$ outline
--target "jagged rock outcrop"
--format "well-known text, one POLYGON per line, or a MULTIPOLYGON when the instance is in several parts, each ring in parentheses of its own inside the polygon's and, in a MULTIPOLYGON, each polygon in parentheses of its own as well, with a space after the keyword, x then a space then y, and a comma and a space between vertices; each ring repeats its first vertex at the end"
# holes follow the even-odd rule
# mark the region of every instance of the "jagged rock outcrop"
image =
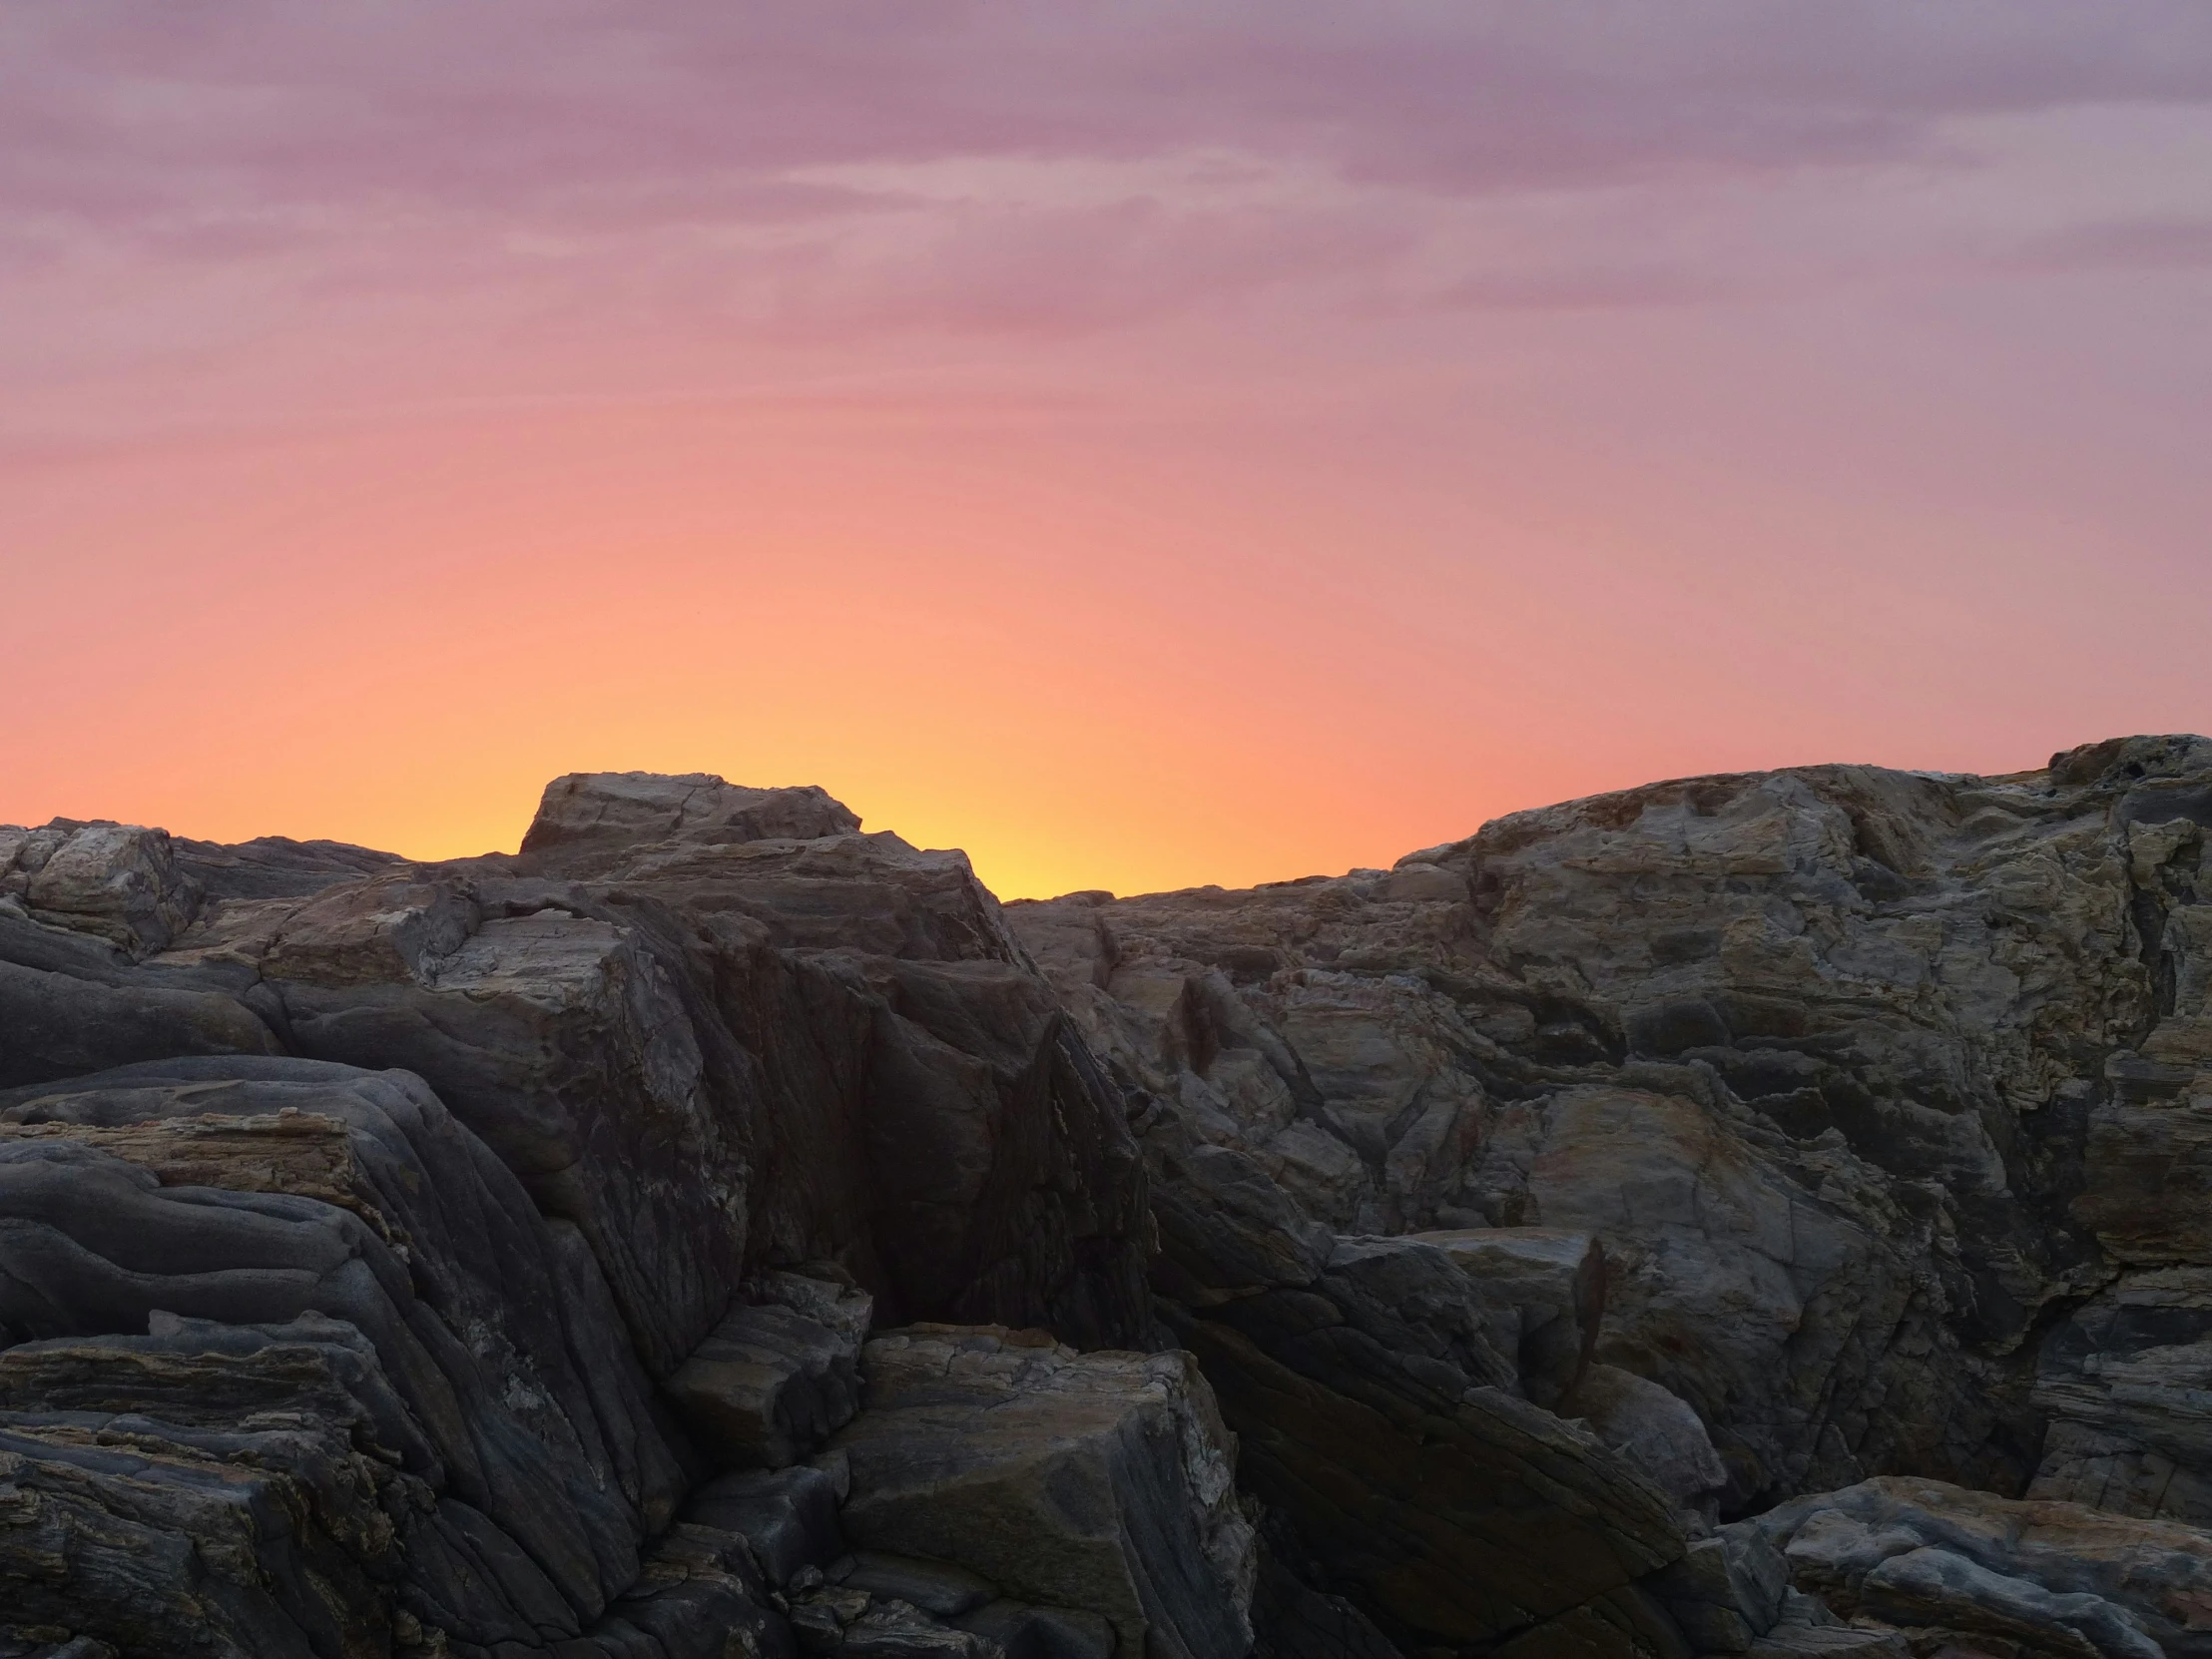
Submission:
POLYGON ((747 791, 710 779, 620 775, 557 781, 521 855, 413 865, 337 848, 254 843, 218 857, 149 830, 77 825, 0 839, 0 1087, 181 1054, 280 1053, 414 1073, 517 1174, 539 1208, 582 1229, 656 1380, 673 1372, 722 1318, 746 1263, 839 1259, 878 1299, 889 1322, 925 1317, 1049 1324, 1080 1342, 1126 1341, 1144 1334, 1142 1179, 1113 1095, 958 853, 921 853, 889 834, 868 835, 821 791, 747 791))
MULTIPOLYGON (((790 1461, 851 1416, 857 1346, 871 1315, 1045 1323, 1084 1345, 1148 1343, 1144 1177, 1112 1090, 960 857, 869 834, 819 791, 740 791, 713 779, 630 776, 560 780, 520 855, 422 865, 319 843, 212 847, 125 826, 65 824, 0 835, 0 1579, 7 1640, 103 1642, 125 1653, 682 1655, 788 1651, 793 1635, 761 1556, 814 1551, 791 1503, 737 1505, 717 1466, 790 1461)), ((892 1610, 851 1651, 895 1652, 892 1610)))
POLYGON ((517 854, 423 864, 327 843, 201 844, 136 827, 68 821, 0 834, 0 1659, 196 1654, 1047 1659, 1549 1659, 1550 1654, 2184 1659, 2212 1648, 2212 743, 2130 738, 1996 780, 1833 768, 1678 782, 1514 816, 1384 870, 1259 888, 997 905, 960 858, 870 833, 826 794, 631 774, 558 780, 517 854))
POLYGON ((292 1058, 159 1061, 1 1095, 0 1322, 23 1339, 0 1351, 0 1434, 14 1524, 0 1530, 0 1564, 21 1622, 64 1626, 134 1652, 180 1651, 183 1631, 223 1652, 369 1653, 420 1625, 465 1651, 596 1636, 596 1652, 623 1652, 621 1602, 688 1483, 688 1451, 670 1435, 595 1262, 573 1229, 540 1217, 511 1173, 414 1078, 292 1058), (177 1131, 203 1155, 212 1135, 225 1155, 176 1159, 177 1131))
MULTIPOLYGON (((1668 1419, 1670 1495, 1734 1515, 1892 1470, 2098 1501, 2141 1514, 2205 1519, 2200 1404, 2207 1156, 2189 1102, 2212 1099, 2212 886, 2202 855, 2212 812, 2212 743, 2132 738, 2067 753, 2039 772, 1983 780, 1837 767, 1682 781, 1517 815, 1382 869, 1230 892, 1210 888, 1121 900, 1094 893, 1008 907, 1009 919, 1136 1101, 1166 1250, 1156 1280, 1179 1338, 1201 1355, 1247 1451, 1306 1432, 1317 1397, 1351 1397, 1334 1357, 1282 1366, 1308 1387, 1227 1361, 1293 1285, 1326 1298, 1327 1239, 1533 1226, 1595 1235, 1605 1255, 1606 1306, 1591 1368, 1613 1405, 1561 1413, 1668 1419)), ((1349 1525, 1339 1500, 1287 1480, 1278 1491, 1332 1588, 1414 1636, 1445 1631, 1423 1596, 1326 1545, 1349 1525)), ((1483 1545, 1463 1558, 1483 1577, 1529 1580, 1483 1545)))

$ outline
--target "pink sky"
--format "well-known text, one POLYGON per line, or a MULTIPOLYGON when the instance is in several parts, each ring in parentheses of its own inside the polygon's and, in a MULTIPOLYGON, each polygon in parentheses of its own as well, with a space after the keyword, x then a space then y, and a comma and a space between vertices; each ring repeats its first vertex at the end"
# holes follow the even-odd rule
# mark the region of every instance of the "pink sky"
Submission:
POLYGON ((1002 892, 1243 882, 1383 861, 1518 807, 1682 773, 1832 760, 2002 772, 2118 732, 2211 729, 2212 11, 2194 0, 1584 3, 79 3, 0 9, 0 559, 14 718, 0 732, 0 822, 110 816, 203 835, 337 835, 427 856, 514 845, 544 780, 573 769, 711 770, 745 783, 817 782, 910 840, 965 846, 1002 892))

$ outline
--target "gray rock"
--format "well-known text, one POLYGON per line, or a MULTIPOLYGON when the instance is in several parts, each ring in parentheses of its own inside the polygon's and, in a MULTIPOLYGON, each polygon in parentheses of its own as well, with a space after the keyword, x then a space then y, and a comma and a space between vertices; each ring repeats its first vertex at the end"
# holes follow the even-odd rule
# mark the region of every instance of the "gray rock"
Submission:
POLYGON ((22 1613, 5 1642, 176 1652, 186 1629, 252 1652, 1242 1654, 1253 1514, 1282 1545, 1257 1598, 1260 1652, 1386 1659, 1387 1652, 2205 1654, 2212 1364, 2212 744, 2134 738, 2009 778, 1931 777, 1860 767, 1688 780, 1504 819, 1387 872, 1001 908, 956 853, 920 852, 812 791, 580 774, 551 790, 520 855, 415 865, 326 843, 176 841, 110 824, 0 830, 0 1567, 22 1613), (718 1461, 799 1459, 848 1412, 870 1299, 888 1323, 1044 1326, 1088 1356, 1003 1330, 872 1347, 869 1404, 810 1463, 692 1490, 718 1461), (957 1563, 998 1593, 816 1579, 846 1534, 867 1547, 957 1563))
POLYGON ((166 1061, 6 1096, 0 1139, 0 1319, 26 1340, 0 1352, 0 1431, 29 1528, 0 1529, 0 1576, 24 1575, 26 1611, 135 1651, 168 1651, 175 1629, 204 1627, 256 1652, 331 1650, 404 1614, 464 1645, 589 1636, 640 1578, 646 1540, 667 1524, 686 1478, 593 1262, 565 1248, 507 1171, 413 1078, 293 1060, 216 1061, 166 1061), (119 1552, 107 1530, 109 1514, 130 1515, 131 1546, 119 1552))
POLYGON ((950 1619, 969 1612, 997 1598, 995 1585, 948 1563, 863 1550, 852 1557, 850 1568, 838 1575, 837 1582, 846 1588, 864 1590, 872 1596, 903 1601, 935 1617, 950 1619))
MULTIPOLYGON (((1591 1357, 1682 1398, 1705 1427, 1726 1473, 1718 1508, 1731 1514, 1893 1469, 2018 1491, 2036 1474, 2055 1412, 2047 1480, 2194 1515, 2203 1489, 2185 1387, 2192 1336, 2099 1349, 2094 1302, 2109 1281, 2212 1266, 2212 1158, 2192 1100, 2212 1104, 2212 930, 2205 830, 2212 822, 2212 743, 2144 737, 2070 751, 2037 772, 1987 779, 1833 767, 1678 781, 1513 816, 1379 873, 1114 900, 1095 893, 1007 906, 1007 916, 1107 1061, 1147 1103, 1141 1126, 1168 1253, 1155 1284, 1203 1319, 1240 1288, 1294 1287, 1288 1248, 1306 1222, 1360 1236, 1534 1227, 1593 1235, 1605 1252, 1606 1304, 1591 1357), (1219 1162, 1246 1175, 1232 1228, 1205 1167, 1219 1162), (2073 1327, 2067 1354, 2042 1353, 2052 1322, 2073 1327), (1267 1276, 1269 1210, 1288 1211, 1267 1276)), ((1541 1398, 1556 1374, 1524 1361, 1523 1388, 1541 1398)), ((1228 1385, 1224 1410, 1248 1433, 1258 1421, 1228 1385)))
POLYGON ((1562 1413, 1585 1419, 1602 1441, 1635 1463, 1679 1506, 1710 1522, 1728 1475, 1698 1414, 1684 1401, 1655 1382, 1610 1366, 1593 1366, 1559 1407, 1562 1413))
POLYGON ((1198 1659, 1241 1654, 1249 1647, 1254 1538, 1234 1496, 1234 1443, 1221 1427, 1207 1383, 1184 1355, 1076 1354, 1037 1333, 925 1326, 876 1338, 863 1353, 867 1407, 834 1441, 851 1458, 852 1490, 841 1517, 848 1536, 868 1548, 956 1563, 1025 1602, 1091 1611, 1112 1624, 1123 1659, 1142 1654, 1198 1659))
POLYGON ((2203 1610, 2212 1604, 2212 1534, 2174 1523, 2115 1516, 2066 1502, 2010 1499, 1928 1480, 1884 1476, 1838 1492, 1800 1497, 1740 1526, 1758 1529, 1782 1548, 1798 1585, 1842 1612, 1863 1612, 1893 1623, 2021 1645, 2031 1652, 2133 1659, 2212 1652, 2203 1610))
POLYGON ((0 893, 16 893, 33 917, 109 940, 136 958, 164 948, 195 919, 204 891, 198 882, 179 868, 169 836, 162 830, 105 822, 82 824, 60 819, 39 830, 0 827, 0 893))
POLYGON ((670 1378, 666 1387, 700 1446, 725 1466, 781 1468, 803 1459, 859 1409, 857 1359, 873 1301, 860 1291, 781 1273, 760 1287, 767 1295, 781 1292, 791 1302, 770 1302, 733 1311, 670 1378))
POLYGON ((572 774, 548 784, 522 849, 542 859, 557 856, 573 859, 678 838, 721 845, 775 838, 809 839, 856 832, 860 820, 818 788, 763 790, 732 786, 713 775, 572 774))
POLYGON ((1112 1659, 1117 1647, 1114 1629, 1101 1615, 1076 1609, 1036 1607, 999 1598, 956 1618, 959 1626, 998 1644, 1008 1659, 1112 1659))
POLYGON ((845 1655, 850 1659, 1004 1659, 1003 1649, 989 1637, 947 1624, 903 1603, 877 1602, 841 1629, 835 1646, 820 1650, 845 1655))
MULTIPOLYGON (((666 1402, 700 1397, 698 1371, 663 1390, 737 1304, 730 1342, 769 1352, 787 1375, 756 1392, 750 1432, 711 1440, 716 1456, 785 1461, 845 1419, 871 1300, 914 1314, 1046 1320, 1083 1341, 1146 1341, 1144 1173, 1110 1085, 961 858, 870 835, 820 791, 761 792, 627 775, 558 783, 522 854, 420 866, 359 849, 270 839, 230 848, 107 824, 0 832, 0 1406, 46 1534, 0 1531, 0 1565, 69 1562, 34 1598, 60 1629, 154 1653, 192 1618, 259 1653, 381 1642, 453 1651, 694 1652, 703 1620, 782 1631, 747 1584, 749 1534, 672 1520, 701 1463, 666 1402), (104 1555, 96 1516, 128 1498, 144 1511, 130 1551, 104 1555), (87 1446, 122 1434, 141 1462, 101 1461, 87 1446)), ((743 1518, 771 1563, 841 1550, 830 1509, 848 1467, 831 1457, 743 1518)))
POLYGON ((1692 1542, 1681 1559, 1646 1582, 1696 1652, 1714 1654, 1748 1652, 1783 1620, 1793 1588, 1788 1561, 1766 1535, 1751 1527, 1737 1526, 1692 1542))
MULTIPOLYGON (((1752 1659, 1906 1659, 1916 1651, 1902 1631, 1876 1621, 1856 1621, 1848 1624, 1834 1616, 1817 1600, 1792 1592, 1783 1617, 1747 1650, 1752 1659)), ((1956 1653, 1961 1650, 1945 1646, 1935 1651, 1956 1653)))
POLYGON ((2055 1594, 2028 1580, 1999 1574, 1948 1550, 1925 1547, 1887 1558, 1871 1569, 1859 1585, 1859 1601, 1870 1613, 1895 1623, 1954 1630, 2021 1643, 2030 1649, 2069 1654, 2074 1659, 2161 1659, 2162 1650, 2124 1610, 2099 1597, 2083 1593, 2055 1594))
POLYGON ((841 1497, 830 1474, 817 1467, 800 1466, 771 1470, 750 1470, 719 1476, 696 1489, 687 1502, 684 1516, 692 1521, 744 1536, 768 1581, 786 1587, 808 1567, 820 1568, 843 1556, 845 1547, 836 1512, 841 1497))
POLYGON ((1605 1263, 1601 1246, 1593 1234, 1538 1228, 1486 1228, 1419 1233, 1411 1237, 1442 1250, 1468 1279, 1475 1300, 1484 1310, 1493 1348, 1515 1358, 1523 1389, 1537 1402, 1550 1407, 1575 1389, 1591 1367, 1605 1306, 1605 1263))

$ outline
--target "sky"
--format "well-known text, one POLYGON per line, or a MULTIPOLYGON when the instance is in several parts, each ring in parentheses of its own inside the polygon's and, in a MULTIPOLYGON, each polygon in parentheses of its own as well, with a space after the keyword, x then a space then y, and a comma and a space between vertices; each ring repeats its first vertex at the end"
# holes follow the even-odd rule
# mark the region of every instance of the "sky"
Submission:
POLYGON ((1002 895, 1244 883, 1387 862, 1509 811, 1666 777, 1829 761, 1999 773, 2123 732, 2212 730, 2212 10, 2196 0, 79 0, 0 5, 0 823, 107 817, 206 837, 335 836, 429 858, 515 846, 547 779, 577 770, 709 771, 748 785, 815 783, 917 844, 962 846, 1002 895))

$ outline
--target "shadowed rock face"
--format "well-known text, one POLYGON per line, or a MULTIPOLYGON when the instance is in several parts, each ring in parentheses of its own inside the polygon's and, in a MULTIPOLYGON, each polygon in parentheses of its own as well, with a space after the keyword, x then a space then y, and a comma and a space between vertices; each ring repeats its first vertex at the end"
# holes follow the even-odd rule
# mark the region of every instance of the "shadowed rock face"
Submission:
POLYGON ((617 775, 556 781, 520 855, 415 865, 339 848, 261 842, 220 850, 114 825, 4 833, 0 854, 0 1086, 179 1054, 275 1053, 413 1072, 516 1173, 540 1209, 582 1230, 653 1376, 666 1377, 723 1316, 745 1264, 840 1259, 880 1302, 879 1316, 1045 1322, 1086 1344, 1144 1335, 1142 1174, 1111 1092, 959 854, 919 852, 890 835, 859 835, 853 817, 817 790, 744 791, 712 779, 617 775))
MULTIPOLYGON (((2200 1384, 2212 1341, 2206 1138, 2194 1125, 2212 1102, 2212 743, 2133 738, 2067 753, 2040 772, 1990 780, 1831 768, 1684 781, 1517 815, 1382 869, 1264 887, 1012 904, 1007 915, 1122 1082, 1136 1094, 1166 1252, 1154 1275, 1180 1339, 1202 1355, 1245 1443, 1309 1441, 1354 1385, 1343 1359, 1259 1340, 1309 1393, 1243 1364, 1291 1287, 1326 1297, 1324 1237, 1532 1226, 1594 1235, 1605 1257, 1606 1306, 1591 1375, 1615 1380, 1557 1406, 1599 1428, 1639 1380, 1677 1397, 1682 1432, 1702 1423, 1718 1461, 1647 1413, 1618 1442, 1678 1440, 1661 1481, 1730 1515, 1894 1470, 2210 1521, 2200 1384)), ((1445 1627, 1357 1541, 1374 1530, 1353 1499, 1284 1482, 1282 1501, 1334 1582, 1417 1633, 1445 1627)))
POLYGON ((513 1176, 412 1077, 293 1059, 186 1058, 0 1095, 0 1320, 22 1340, 0 1352, 0 1437, 24 1524, 0 1538, 21 1621, 83 1628, 130 1651, 166 1651, 182 1629, 255 1653, 371 1652, 399 1612, 480 1648, 598 1627, 637 1578, 640 1549, 673 1519, 691 1461, 614 1318, 604 1278, 572 1228, 541 1218, 513 1176))
POLYGON ((641 775, 559 781, 521 855, 422 865, 330 845, 265 842, 222 848, 110 824, 0 831, 0 1639, 30 1648, 56 1630, 129 1653, 379 1654, 786 1652, 791 1639, 739 1532, 678 1514, 688 1491, 754 1445, 692 1441, 664 1388, 710 1337, 778 1319, 796 1384, 762 1387, 764 1433, 821 1435, 850 1415, 870 1301, 885 1324, 926 1316, 1048 1326, 1087 1346, 1148 1340, 1144 1175, 1112 1090, 960 857, 869 834, 820 791, 760 791, 641 775), (824 1306, 762 1308, 804 1263, 824 1306))
POLYGON ((1262 888, 997 905, 961 858, 870 833, 825 794, 634 774, 557 780, 519 854, 422 864, 328 843, 204 844, 104 822, 0 830, 0 1659, 202 1654, 679 1659, 805 1653, 983 1659, 1426 1659, 1567 1654, 2192 1659, 2212 1643, 2212 1134, 2211 743, 2131 738, 1999 780, 1828 768, 1675 783, 1516 816, 1381 870, 1262 888))

